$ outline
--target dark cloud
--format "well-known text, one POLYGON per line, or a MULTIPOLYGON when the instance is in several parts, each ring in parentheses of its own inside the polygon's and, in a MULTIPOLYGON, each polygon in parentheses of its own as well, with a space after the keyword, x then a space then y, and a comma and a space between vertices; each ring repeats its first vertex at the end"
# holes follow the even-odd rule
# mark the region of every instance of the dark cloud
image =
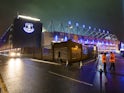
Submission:
POLYGON ((51 21, 49 20, 60 21, 58 22, 70 20, 74 21, 81 23, 79 24, 84 24, 89 25, 93 27, 99 28, 112 31, 111 32, 111 33, 116 34, 119 38, 119 39, 123 40, 123 36, 119 33, 123 33, 123 24, 122 24, 123 22, 122 17, 123 19, 122 5, 122 1, 120 0, 3 0, 1 4, 0 2, 0 12, 1 10, 0 19, 0 35, 5 30, 7 26, 12 23, 13 19, 16 15, 17 11, 18 12, 21 14, 22 14, 35 17, 42 19, 41 20, 44 24, 45 25, 51 21))

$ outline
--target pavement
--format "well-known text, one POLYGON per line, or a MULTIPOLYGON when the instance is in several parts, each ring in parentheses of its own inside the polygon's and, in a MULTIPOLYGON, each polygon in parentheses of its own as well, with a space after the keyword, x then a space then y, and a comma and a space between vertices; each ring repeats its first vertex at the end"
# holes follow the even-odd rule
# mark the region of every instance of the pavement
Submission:
MULTIPOLYGON (((101 75, 100 73, 100 80, 101 78, 100 83, 104 84, 100 86, 102 86, 102 89, 105 89, 100 93, 103 93, 104 90, 104 93, 124 93, 124 87, 123 89, 124 85, 124 57, 121 57, 120 54, 116 54, 116 59, 115 66, 116 70, 114 71, 109 70, 110 66, 109 57, 109 55, 107 55, 107 72, 105 73, 104 71, 101 75)), ((101 59, 100 61, 101 58, 98 60, 97 67, 101 64, 102 64, 101 59)))

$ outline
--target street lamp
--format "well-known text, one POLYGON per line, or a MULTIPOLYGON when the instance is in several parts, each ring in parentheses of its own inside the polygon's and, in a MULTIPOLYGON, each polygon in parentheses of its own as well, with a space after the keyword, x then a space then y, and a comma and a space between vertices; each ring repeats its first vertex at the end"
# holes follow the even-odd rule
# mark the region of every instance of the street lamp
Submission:
POLYGON ((78 35, 79 23, 76 23, 76 25, 77 35, 78 35))

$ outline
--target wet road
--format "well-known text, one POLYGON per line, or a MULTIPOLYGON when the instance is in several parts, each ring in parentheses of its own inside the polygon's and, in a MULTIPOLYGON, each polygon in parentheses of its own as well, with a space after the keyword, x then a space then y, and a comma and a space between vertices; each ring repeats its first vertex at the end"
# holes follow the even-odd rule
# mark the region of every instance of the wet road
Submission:
MULTIPOLYGON (((4 59, 0 58, 0 72, 2 76, 7 88, 9 92, 10 93, 124 93, 124 60, 122 57, 118 57, 116 65, 116 70, 117 71, 113 72, 108 71, 105 75, 105 73, 100 74, 98 70, 97 72, 97 62, 92 61, 85 65, 80 69, 79 66, 79 64, 75 64, 70 67, 67 67, 62 64, 44 61, 33 59, 24 58, 18 59, 20 58, 12 59, 4 59)), ((110 63, 106 64, 109 65, 109 64, 110 63)))

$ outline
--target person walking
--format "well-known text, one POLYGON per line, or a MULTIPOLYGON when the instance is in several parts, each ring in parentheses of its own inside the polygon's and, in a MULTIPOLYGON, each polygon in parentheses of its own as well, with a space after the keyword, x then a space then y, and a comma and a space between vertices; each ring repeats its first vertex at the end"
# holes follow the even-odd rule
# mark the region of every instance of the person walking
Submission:
POLYGON ((60 62, 62 62, 61 57, 61 52, 59 50, 58 55, 58 62, 62 63, 60 62))
POLYGON ((106 64, 107 60, 106 53, 103 53, 102 56, 102 62, 104 66, 104 69, 103 69, 106 73, 106 64))
POLYGON ((112 68, 115 72, 115 54, 112 52, 110 52, 110 60, 109 58, 110 64, 110 70, 112 70, 112 68))

